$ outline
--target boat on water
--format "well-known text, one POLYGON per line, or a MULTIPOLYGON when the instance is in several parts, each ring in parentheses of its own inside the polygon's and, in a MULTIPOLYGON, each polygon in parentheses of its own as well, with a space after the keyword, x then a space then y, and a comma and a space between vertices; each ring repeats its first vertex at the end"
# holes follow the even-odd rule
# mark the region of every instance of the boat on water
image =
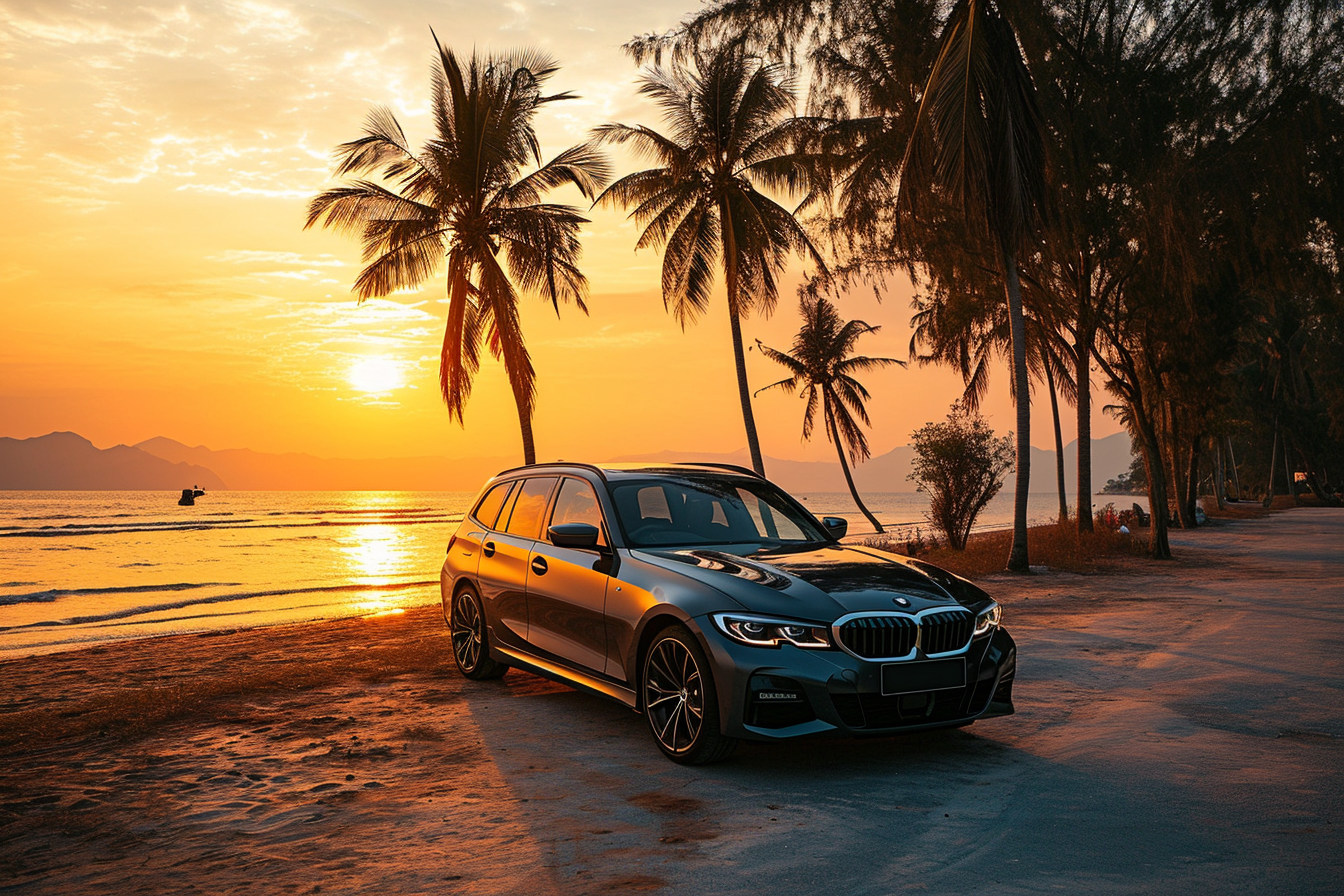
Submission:
POLYGON ((195 498, 205 495, 205 491, 195 486, 191 488, 184 488, 181 493, 181 497, 177 503, 181 506, 193 506, 195 502, 195 498))

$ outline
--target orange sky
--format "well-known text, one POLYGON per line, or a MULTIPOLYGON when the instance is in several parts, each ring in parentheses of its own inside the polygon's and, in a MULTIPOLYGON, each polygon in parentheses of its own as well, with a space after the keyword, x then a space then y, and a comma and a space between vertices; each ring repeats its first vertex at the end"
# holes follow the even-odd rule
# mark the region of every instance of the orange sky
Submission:
MULTIPOLYGON (((465 430, 449 422, 437 392, 436 370, 444 308, 442 283, 357 307, 348 289, 358 270, 358 247, 333 233, 302 230, 306 201, 328 182, 330 150, 356 134, 371 105, 390 104, 415 143, 428 136, 429 26, 460 53, 541 45, 564 64, 550 85, 582 94, 581 100, 550 106, 536 121, 547 156, 585 138, 587 129, 605 121, 661 125, 634 93, 635 68, 618 48, 629 36, 672 27, 683 13, 653 4, 476 2, 157 2, 127 5, 47 0, 0 0, 0 296, 0 434, 20 438, 73 429, 103 447, 163 435, 191 444, 348 457, 436 454, 454 457, 520 454, 516 415, 501 367, 487 359, 468 406, 465 430)), ((541 382, 536 432, 539 457, 595 458, 668 449, 722 452, 744 447, 724 303, 684 334, 664 311, 658 291, 659 253, 633 250, 636 231, 620 212, 597 210, 585 237, 584 269, 591 281, 590 316, 528 298, 522 318, 541 382)), ((893 370, 870 375, 873 453, 904 444, 923 422, 941 418, 960 391, 960 379, 946 370, 893 370)), ((868 290, 849 297, 841 312, 884 328, 858 345, 863 354, 907 357, 910 286, 892 282, 881 305, 868 290)), ((781 458, 828 459, 835 455, 822 436, 802 445, 800 400, 772 392, 754 404, 764 452, 781 458)), ((796 301, 790 287, 772 319, 746 321, 745 338, 787 349, 797 328, 796 301)), ((1013 426, 1005 375, 999 374, 987 410, 1001 433, 1013 426)), ((753 388, 779 379, 780 369, 751 352, 747 359, 753 388)), ((1053 447, 1045 398, 1033 412, 1032 444, 1053 447)), ((1097 395, 1094 437, 1117 432, 1097 395)))

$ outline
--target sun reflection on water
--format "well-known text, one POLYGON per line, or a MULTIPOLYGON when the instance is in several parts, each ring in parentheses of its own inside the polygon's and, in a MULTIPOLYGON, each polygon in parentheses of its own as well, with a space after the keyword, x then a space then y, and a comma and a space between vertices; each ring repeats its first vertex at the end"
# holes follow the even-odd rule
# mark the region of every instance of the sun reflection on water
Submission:
MULTIPOLYGON (((348 562, 352 578, 360 580, 359 585, 384 586, 406 581, 408 574, 413 572, 407 547, 407 536, 395 526, 383 524, 367 524, 352 527, 351 538, 341 546, 348 562)), ((349 599, 352 608, 364 614, 377 615, 400 612, 412 596, 411 592, 399 591, 370 590, 353 592, 349 599)))

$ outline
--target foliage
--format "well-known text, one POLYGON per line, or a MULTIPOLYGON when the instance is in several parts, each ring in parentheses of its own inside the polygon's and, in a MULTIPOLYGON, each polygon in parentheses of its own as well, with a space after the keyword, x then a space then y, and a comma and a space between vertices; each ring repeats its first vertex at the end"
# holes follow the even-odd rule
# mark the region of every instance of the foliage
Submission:
POLYGON ((853 500, 878 533, 883 531, 882 526, 860 499, 848 464, 860 462, 871 455, 861 425, 870 425, 865 403, 872 397, 854 375, 894 364, 904 366, 904 362, 895 359, 854 356, 852 352, 859 337, 880 330, 860 320, 843 321, 834 306, 823 297, 804 297, 799 305, 803 322, 789 354, 757 343, 763 355, 785 367, 792 376, 765 387, 757 392, 778 388, 789 394, 800 391, 805 400, 802 434, 803 441, 810 440, 818 408, 821 412, 827 439, 836 446, 842 470, 853 500))
POLYGON ((911 436, 915 454, 909 479, 917 483, 917 489, 930 495, 929 521, 955 549, 963 549, 977 516, 1002 487, 1004 474, 1014 463, 1015 455, 1012 436, 997 438, 982 416, 955 403, 945 422, 927 424, 911 436))
POLYGON ((1098 529, 1104 531, 1117 531, 1122 524, 1120 515, 1112 501, 1097 509, 1095 513, 1095 521, 1098 529))
POLYGON ((810 166, 801 151, 815 124, 792 116, 796 96, 782 66, 768 64, 748 53, 741 41, 723 41, 693 49, 666 68, 658 63, 644 70, 638 91, 655 102, 669 128, 667 135, 641 125, 608 124, 595 129, 597 141, 630 145, 639 154, 654 161, 655 167, 627 175, 612 183, 596 200, 628 208, 642 231, 635 247, 663 246, 662 289, 664 304, 683 328, 703 315, 709 306, 715 266, 723 266, 741 404, 752 465, 759 474, 764 472, 748 388, 740 322, 753 311, 771 314, 777 298, 779 276, 794 251, 812 259, 824 269, 824 260, 792 213, 761 190, 808 193, 810 166))
POLYGON ((1118 494, 1122 495, 1137 494, 1146 490, 1147 486, 1146 475, 1142 456, 1135 455, 1128 470, 1117 477, 1109 480, 1101 490, 1102 494, 1118 494))
MULTIPOLYGON (((1019 256, 1026 314, 1059 334, 1060 359, 1072 367, 1078 417, 1080 530, 1089 526, 1090 389, 1096 367, 1142 455, 1151 506, 1174 508, 1181 525, 1196 526, 1195 498, 1212 460, 1231 465, 1231 451, 1209 451, 1235 437, 1243 492, 1286 487, 1281 480, 1301 472, 1321 500, 1331 500, 1327 471, 1344 468, 1344 319, 1344 136, 1344 7, 1330 0, 1230 0, 1220 3, 1144 0, 1112 2, 997 0, 994 7, 1011 25, 1036 94, 1045 135, 1050 214, 1028 233, 1019 256)), ((954 91, 925 90, 922 75, 935 66, 935 36, 969 10, 969 4, 892 0, 719 0, 682 30, 689 37, 715 27, 737 29, 786 58, 807 57, 817 72, 809 105, 837 120, 824 133, 839 155, 835 214, 819 227, 847 257, 831 268, 846 277, 905 267, 915 278, 920 299, 989 308, 998 264, 964 227, 957 204, 935 194, 921 221, 896 217, 885 198, 902 189, 890 150, 914 129, 916 103, 954 101, 954 91)), ((985 316, 961 313, 943 321, 943 346, 984 345, 985 316)), ((1148 543, 1154 557, 1170 557, 1163 512, 1148 543)), ((967 369, 969 355, 931 345, 930 354, 967 369)), ((1002 146, 994 153, 1003 164, 1014 154, 1002 146)))
POLYGON ((448 314, 440 362, 440 389, 450 414, 462 424, 483 341, 504 364, 518 408, 526 463, 536 462, 531 427, 536 395, 536 377, 521 329, 515 284, 548 300, 558 312, 560 302, 573 302, 586 313, 587 280, 578 267, 580 226, 588 221, 574 207, 542 202, 545 192, 570 183, 591 199, 607 180, 607 163, 588 145, 572 147, 544 164, 531 119, 549 103, 572 98, 571 93, 544 94, 543 87, 559 66, 550 56, 528 50, 513 56, 470 57, 465 66, 436 40, 431 109, 435 136, 415 151, 391 110, 379 106, 369 113, 362 136, 336 149, 336 175, 348 184, 321 192, 309 205, 306 228, 319 224, 356 236, 362 244, 364 266, 353 287, 360 300, 418 287, 437 272, 446 255, 448 314))

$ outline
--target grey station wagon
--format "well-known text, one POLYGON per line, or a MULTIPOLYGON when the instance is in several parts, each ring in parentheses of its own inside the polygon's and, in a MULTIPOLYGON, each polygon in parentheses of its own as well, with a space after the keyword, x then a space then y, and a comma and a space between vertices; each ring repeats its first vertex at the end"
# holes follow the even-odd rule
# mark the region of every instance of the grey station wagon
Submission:
POLYGON ((746 469, 712 464, 642 466, 560 463, 509 469, 489 481, 450 541, 441 574, 443 605, 457 667, 469 679, 497 678, 514 666, 611 698, 642 712, 660 749, 675 762, 697 764, 724 759, 741 739, 772 740, 812 734, 877 735, 968 724, 976 719, 1011 714, 1016 652, 996 602, 972 583, 925 562, 839 542, 848 526, 843 518, 817 519, 781 489, 746 469))

